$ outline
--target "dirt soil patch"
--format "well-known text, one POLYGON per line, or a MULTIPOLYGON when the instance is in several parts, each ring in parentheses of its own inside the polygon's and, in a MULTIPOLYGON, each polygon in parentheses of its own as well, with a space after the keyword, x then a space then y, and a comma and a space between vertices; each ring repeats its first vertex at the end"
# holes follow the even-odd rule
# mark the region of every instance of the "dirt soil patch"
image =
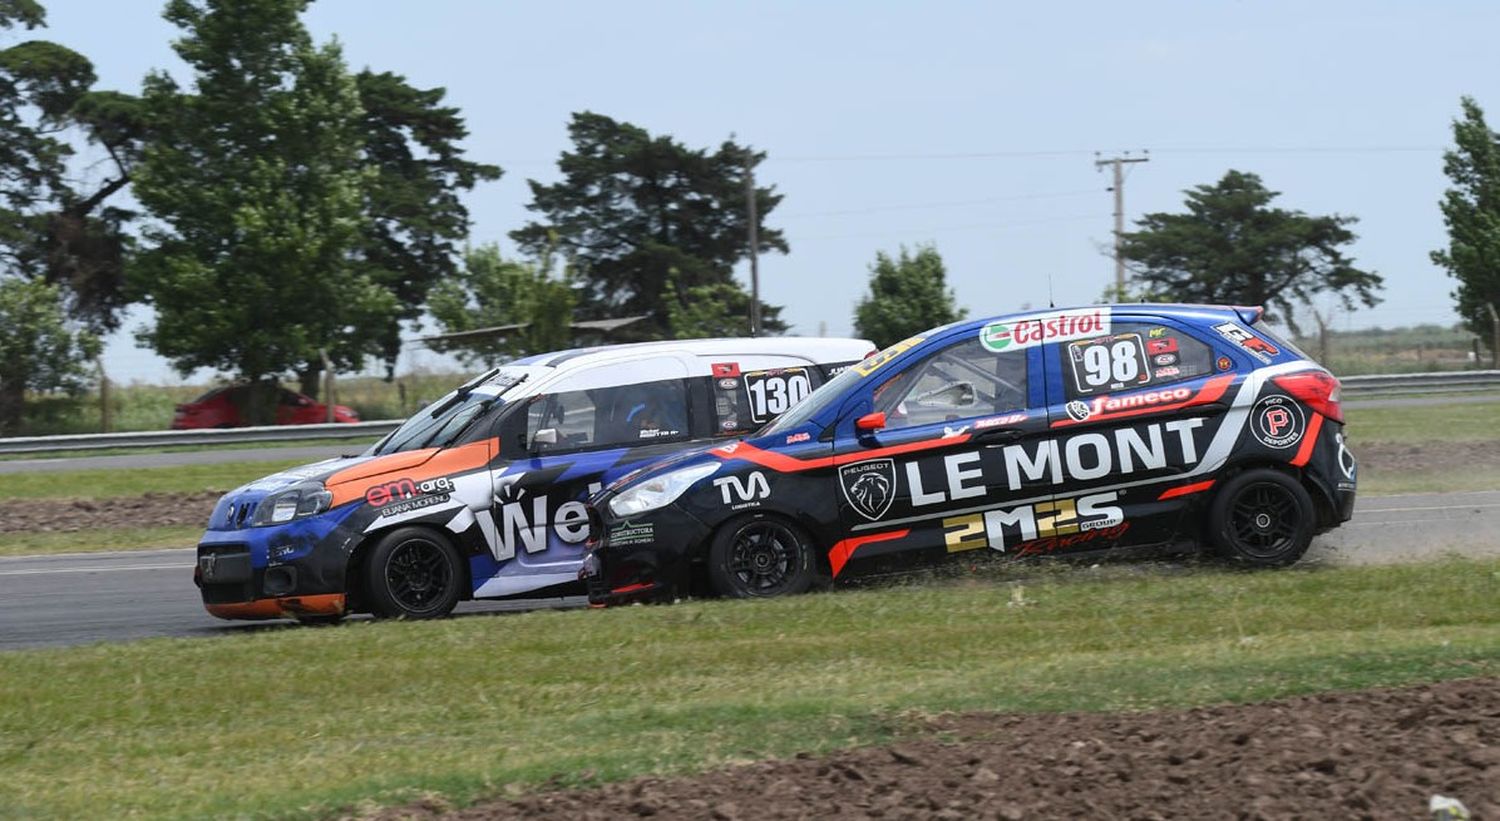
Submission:
POLYGON ((185 494, 149 493, 141 496, 100 499, 22 499, 0 500, 0 533, 31 532, 75 532, 126 527, 149 527, 182 525, 205 526, 221 493, 207 491, 185 494))
POLYGON ((962 714, 929 719, 915 740, 895 745, 742 765, 688 778, 645 777, 590 789, 545 792, 451 812, 431 802, 385 810, 378 818, 520 819, 529 818, 609 819, 623 817, 718 819, 754 818, 1009 819, 1038 818, 1426 818, 1432 794, 1459 798, 1478 819, 1500 819, 1500 679, 1469 679, 1418 687, 1321 694, 1256 704, 1135 713, 1031 714, 962 714))
POLYGON ((1460 471, 1474 465, 1500 465, 1500 440, 1477 441, 1426 441, 1410 444, 1394 442, 1350 443, 1362 469, 1383 473, 1412 472, 1460 471))

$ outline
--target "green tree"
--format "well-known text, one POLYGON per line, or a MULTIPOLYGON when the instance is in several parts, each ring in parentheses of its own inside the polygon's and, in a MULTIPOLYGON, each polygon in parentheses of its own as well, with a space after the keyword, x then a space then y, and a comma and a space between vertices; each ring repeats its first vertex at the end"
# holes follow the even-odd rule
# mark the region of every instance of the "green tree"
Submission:
MULTIPOLYGON (((11 309, 35 319, 40 302, 56 302, 67 315, 67 326, 57 333, 73 334, 79 326, 102 332, 116 327, 118 309, 123 306, 122 272, 127 240, 122 227, 132 214, 104 203, 129 182, 129 165, 135 156, 140 136, 138 101, 128 95, 91 89, 96 79, 91 63, 84 56, 49 41, 29 40, 0 49, 0 284, 10 289, 11 309), (97 188, 81 189, 66 174, 77 141, 103 147, 115 164, 116 176, 104 179, 97 188), (26 288, 29 282, 49 282, 64 286, 44 293, 26 288)), ((83 357, 91 345, 57 343, 56 335, 33 346, 12 347, 0 383, 0 427, 16 428, 26 388, 75 387, 74 383, 46 385, 46 378, 61 378, 69 372, 54 359, 63 352, 83 357)), ((30 0, 0 1, 0 30, 40 28, 45 24, 44 8, 30 0)))
POLYGON ((156 324, 140 336, 184 373, 203 366, 233 372, 258 387, 245 411, 253 421, 270 421, 274 377, 305 365, 325 349, 346 369, 379 348, 366 329, 379 328, 398 310, 394 296, 356 261, 363 222, 363 198, 370 176, 362 162, 361 106, 337 44, 315 46, 299 19, 307 0, 170 0, 163 15, 185 32, 173 47, 194 73, 194 93, 185 92, 163 71, 147 76, 143 96, 152 136, 137 168, 134 194, 157 220, 142 233, 144 246, 133 268, 133 283, 157 314, 156 324))
MULTIPOLYGON (((469 234, 469 214, 459 195, 481 182, 500 178, 500 167, 469 161, 459 143, 468 133, 459 109, 442 104, 446 92, 443 88, 417 89, 393 73, 376 73, 366 69, 354 77, 360 100, 361 162, 369 171, 363 200, 364 215, 356 264, 375 282, 393 294, 397 310, 378 323, 351 329, 354 333, 341 340, 342 359, 351 360, 373 344, 390 372, 399 353, 402 323, 417 320, 434 284, 457 274, 457 245, 469 234)), ((303 392, 317 396, 321 360, 315 358, 299 368, 303 392)))
POLYGON ((86 330, 77 329, 64 312, 62 288, 42 281, 11 278, 0 281, 0 433, 12 435, 19 430, 25 391, 79 390, 87 378, 86 363, 98 355, 100 349, 98 338, 86 330))
POLYGON ((1491 310, 1500 310, 1500 137, 1487 126, 1482 109, 1471 97, 1463 97, 1462 102, 1463 117, 1453 122, 1455 148, 1444 153, 1444 171, 1452 183, 1440 204, 1449 235, 1449 248, 1431 252, 1432 259, 1460 283, 1453 293, 1458 312, 1468 329, 1483 339, 1489 339, 1490 351, 1500 350, 1500 338, 1496 338, 1491 310))
POLYGON ((463 270, 433 286, 429 300, 429 310, 444 333, 458 333, 502 326, 520 326, 503 335, 443 343, 432 343, 435 350, 454 352, 465 364, 491 366, 524 356, 567 348, 573 345, 573 333, 570 325, 575 304, 570 272, 553 273, 553 255, 545 255, 539 263, 503 259, 497 244, 486 244, 465 252, 463 270))
MULTIPOLYGON (((527 207, 544 217, 510 234, 525 252, 539 255, 555 247, 577 262, 583 287, 580 314, 592 318, 645 314, 651 319, 631 327, 630 332, 640 338, 660 338, 671 333, 665 295, 683 289, 719 285, 738 288, 732 275, 733 266, 747 256, 746 173, 763 161, 766 155, 726 140, 715 152, 687 147, 666 136, 653 136, 642 128, 589 112, 574 113, 568 129, 574 150, 563 153, 558 163, 565 179, 549 186, 529 179, 533 200, 527 207), (669 272, 676 268, 679 287, 667 289, 669 272)), ((770 187, 755 188, 759 252, 788 251, 782 232, 764 226, 764 220, 783 198, 770 187)), ((771 334, 786 330, 778 309, 767 305, 763 312, 763 329, 771 334)), ((748 332, 748 300, 745 319, 737 333, 748 332)))
POLYGON ((945 265, 934 245, 919 245, 913 255, 903 245, 896 259, 880 250, 870 268, 869 293, 861 299, 855 310, 854 323, 856 333, 883 348, 928 329, 956 321, 967 316, 967 310, 956 307, 953 291, 947 287, 945 265))
POLYGON ((1124 234, 1122 251, 1131 268, 1138 297, 1171 301, 1265 306, 1271 315, 1295 327, 1294 307, 1308 304, 1315 294, 1335 294, 1347 309, 1357 302, 1370 307, 1380 302, 1376 293, 1384 284, 1379 274, 1358 269, 1340 249, 1357 238, 1347 227, 1358 219, 1341 215, 1317 216, 1270 206, 1279 193, 1267 189, 1256 174, 1230 170, 1216 184, 1196 186, 1186 192, 1186 214, 1151 213, 1137 221, 1138 231, 1124 234))

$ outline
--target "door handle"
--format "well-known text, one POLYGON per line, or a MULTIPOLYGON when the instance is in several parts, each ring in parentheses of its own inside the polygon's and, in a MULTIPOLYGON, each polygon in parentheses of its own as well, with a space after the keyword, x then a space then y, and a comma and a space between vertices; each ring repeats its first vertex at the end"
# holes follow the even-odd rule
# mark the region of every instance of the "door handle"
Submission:
POLYGON ((1014 428, 998 428, 979 432, 973 436, 973 442, 992 446, 996 446, 1018 440, 1024 435, 1024 431, 1014 428))

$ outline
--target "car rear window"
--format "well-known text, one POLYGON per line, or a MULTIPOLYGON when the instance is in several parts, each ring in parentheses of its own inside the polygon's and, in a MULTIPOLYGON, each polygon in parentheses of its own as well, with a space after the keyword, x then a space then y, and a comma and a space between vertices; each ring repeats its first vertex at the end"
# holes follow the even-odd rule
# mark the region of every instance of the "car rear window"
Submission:
POLYGON ((744 372, 737 377, 719 377, 712 379, 717 433, 745 433, 757 430, 802 402, 824 381, 818 368, 798 366, 744 372))

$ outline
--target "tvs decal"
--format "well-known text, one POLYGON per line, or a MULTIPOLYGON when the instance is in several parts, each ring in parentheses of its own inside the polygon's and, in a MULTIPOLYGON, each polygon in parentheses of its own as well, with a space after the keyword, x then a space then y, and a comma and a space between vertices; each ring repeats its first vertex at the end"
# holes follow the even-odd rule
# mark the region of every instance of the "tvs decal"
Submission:
POLYGON ((1071 400, 1065 406, 1065 410, 1069 417, 1075 421, 1080 422, 1086 421, 1092 412, 1088 404, 1081 400, 1071 400))
MULTIPOLYGON (((1069 499, 1064 499, 990 510, 946 518, 942 523, 947 551, 951 553, 988 547, 1004 553, 1006 549, 1038 540, 1080 534, 1102 535, 1124 523, 1123 509, 1116 505, 1119 493, 1113 491, 1069 499)), ((1122 531, 1111 536, 1110 541, 1118 538, 1122 531)))
POLYGON ((973 428, 978 430, 1015 425, 1025 421, 1030 417, 1025 413, 1016 413, 1005 415, 985 418, 977 420, 973 423, 973 428))
POLYGON ((1273 357, 1279 354, 1279 349, 1231 321, 1213 326, 1214 330, 1222 336, 1237 345, 1263 363, 1269 363, 1273 357))
POLYGON ((1148 354, 1157 355, 1172 354, 1178 352, 1178 340, 1175 338, 1168 337, 1164 338, 1156 338, 1148 339, 1146 346, 1148 354))
POLYGON ((839 474, 841 487, 845 498, 853 509, 866 519, 878 520, 889 510, 894 500, 896 477, 894 460, 887 458, 842 467, 839 474))
POLYGON ((1306 428, 1305 416, 1300 406, 1291 398, 1281 395, 1274 395, 1263 398, 1254 406, 1251 416, 1252 431, 1256 439, 1268 447, 1275 449, 1283 449, 1291 447, 1300 441, 1306 428))
POLYGON ((1175 365, 1178 361, 1178 356, 1174 353, 1164 353, 1155 355, 1152 360, 1154 365, 1161 366, 1166 366, 1175 365))
POLYGON ((786 435, 785 444, 796 444, 809 441, 813 438, 812 437, 810 432, 801 432, 799 433, 786 435))
POLYGON ((1079 394, 1091 394, 1103 389, 1117 389, 1148 384, 1151 379, 1148 362, 1138 333, 1127 333, 1070 343, 1068 359, 1071 365, 1074 383, 1079 394))
POLYGON ((762 471, 754 471, 742 480, 739 476, 730 475, 716 479, 711 483, 720 490, 723 503, 734 510, 760 506, 763 500, 772 495, 767 481, 762 471))
POLYGON ((376 485, 368 489, 365 494, 366 503, 375 507, 383 507, 395 501, 407 500, 422 495, 446 494, 452 492, 454 488, 452 480, 447 477, 432 478, 418 483, 408 477, 376 485))
POLYGON ((897 357, 902 353, 923 341, 923 337, 910 337, 869 356, 860 362, 850 366, 862 376, 867 376, 897 357))
POLYGON ((1054 486, 1113 478, 1138 472, 1191 467, 1201 458, 1193 434, 1207 422, 1202 418, 1191 418, 1097 432, 1082 433, 1032 443, 947 454, 938 459, 908 461, 903 470, 914 509, 985 496, 992 489, 1005 488, 1012 492, 1040 485, 1054 486))
POLYGON ((715 378, 738 378, 741 374, 738 362, 730 362, 728 363, 711 363, 711 375, 715 378))
POLYGON ((1108 308, 1095 308, 1055 312, 1025 319, 989 323, 982 327, 979 334, 982 346, 992 352, 1023 349, 1047 343, 1072 340, 1109 333, 1111 325, 1111 316, 1108 308))
POLYGON ((755 422, 764 423, 773 417, 781 414, 807 397, 812 391, 811 380, 805 368, 790 368, 744 374, 743 378, 750 407, 750 415, 755 422))

